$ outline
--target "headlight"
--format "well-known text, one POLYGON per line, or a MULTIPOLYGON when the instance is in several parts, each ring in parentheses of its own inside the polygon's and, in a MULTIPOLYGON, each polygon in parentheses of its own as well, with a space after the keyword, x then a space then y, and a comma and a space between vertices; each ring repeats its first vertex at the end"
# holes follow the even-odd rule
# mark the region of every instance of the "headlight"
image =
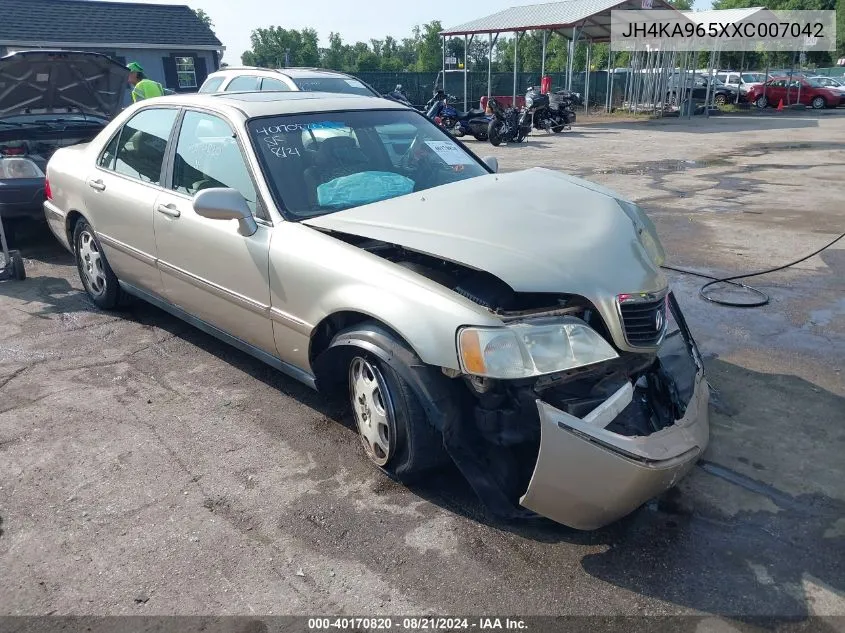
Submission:
POLYGON ((27 158, 21 157, 0 157, 0 179, 23 179, 44 178, 45 174, 38 166, 35 162, 27 158))
POLYGON ((565 318, 522 323, 496 328, 482 328, 470 327, 459 330, 458 345, 462 369, 467 374, 500 379, 529 378, 593 364, 619 357, 616 351, 596 332, 579 319, 565 318))
POLYGON ((665 251, 659 240, 656 229, 653 223, 644 211, 637 205, 628 201, 617 199, 617 202, 636 227, 639 241, 650 257, 656 266, 662 266, 665 261, 665 251))

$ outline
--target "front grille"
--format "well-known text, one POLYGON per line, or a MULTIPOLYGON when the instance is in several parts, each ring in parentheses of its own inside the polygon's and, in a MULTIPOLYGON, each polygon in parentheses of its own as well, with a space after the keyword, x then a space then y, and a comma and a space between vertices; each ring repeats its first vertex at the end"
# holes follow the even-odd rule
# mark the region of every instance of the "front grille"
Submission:
POLYGON ((666 330, 666 300, 664 296, 658 299, 638 300, 632 300, 620 302, 619 307, 624 329, 625 337, 631 347, 651 347, 656 346, 661 342, 666 330))

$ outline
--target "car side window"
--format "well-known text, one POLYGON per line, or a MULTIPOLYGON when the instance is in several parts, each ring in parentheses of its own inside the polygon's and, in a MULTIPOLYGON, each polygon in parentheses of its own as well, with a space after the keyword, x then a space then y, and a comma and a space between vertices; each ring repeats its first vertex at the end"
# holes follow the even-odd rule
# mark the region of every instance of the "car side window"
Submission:
POLYGON ((224 81, 224 77, 215 77, 207 80, 201 87, 198 92, 201 93, 210 93, 217 92, 224 81))
POLYGON ((271 78, 262 78, 261 83, 261 91, 290 91, 290 88, 283 82, 279 80, 271 78))
POLYGON ((97 165, 105 169, 112 170, 114 167, 114 162, 117 150, 120 134, 118 131, 112 138, 102 152, 98 160, 97 165))
POLYGON ((188 111, 184 116, 177 142, 171 187, 175 191, 191 196, 204 189, 211 188, 232 188, 242 193, 255 217, 269 221, 267 213, 258 202, 254 185, 234 132, 229 124, 219 117, 202 112, 188 111))
POLYGON ((121 130, 113 168, 115 172, 149 183, 160 184, 161 170, 169 137, 178 113, 177 109, 149 108, 141 111, 129 120, 121 130))
POLYGON ((232 80, 225 89, 225 91, 257 91, 259 88, 259 83, 260 77, 245 75, 243 76, 239 76, 232 80))

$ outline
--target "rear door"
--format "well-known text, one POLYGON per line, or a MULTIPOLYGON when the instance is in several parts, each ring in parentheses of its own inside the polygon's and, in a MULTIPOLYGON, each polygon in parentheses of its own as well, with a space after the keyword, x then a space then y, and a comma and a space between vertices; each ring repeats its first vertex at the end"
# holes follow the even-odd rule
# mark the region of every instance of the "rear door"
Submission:
POLYGON ((273 226, 257 195, 255 185, 240 144, 231 124, 219 115, 197 110, 186 110, 176 133, 166 189, 157 202, 154 218, 155 237, 164 290, 170 303, 262 351, 277 356, 270 316, 269 247, 273 226), (218 187, 234 188, 242 194, 253 211, 258 227, 252 236, 239 234, 237 221, 213 220, 199 216, 193 209, 192 199, 200 190, 218 187))
POLYGON ((166 147, 179 111, 177 108, 151 107, 141 110, 124 124, 106 146, 89 174, 85 191, 86 216, 96 232, 111 266, 118 277, 124 281, 160 295, 162 291, 161 277, 155 264, 156 248, 153 225, 153 215, 156 202, 162 190, 162 174, 166 147))

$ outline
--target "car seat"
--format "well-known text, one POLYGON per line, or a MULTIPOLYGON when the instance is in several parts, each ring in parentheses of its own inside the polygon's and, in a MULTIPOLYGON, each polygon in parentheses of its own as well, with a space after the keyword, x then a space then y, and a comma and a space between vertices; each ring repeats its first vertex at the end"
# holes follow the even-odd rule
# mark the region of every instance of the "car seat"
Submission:
POLYGON ((367 170, 369 162, 366 155, 358 146, 355 139, 349 137, 328 137, 320 143, 313 165, 304 171, 304 176, 311 204, 316 207, 317 203, 317 187, 334 179, 367 170))

